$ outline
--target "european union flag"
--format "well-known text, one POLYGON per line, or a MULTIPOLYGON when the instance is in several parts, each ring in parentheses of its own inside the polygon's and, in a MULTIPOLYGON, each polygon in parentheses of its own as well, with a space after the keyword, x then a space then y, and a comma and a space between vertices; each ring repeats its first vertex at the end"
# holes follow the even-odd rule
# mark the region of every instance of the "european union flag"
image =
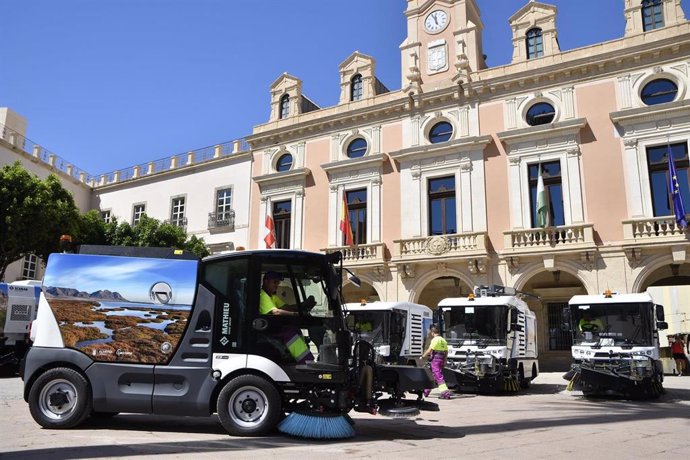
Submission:
POLYGON ((678 181, 671 149, 669 145, 668 152, 669 184, 669 192, 671 196, 675 215, 675 220, 684 230, 688 225, 685 210, 678 181))

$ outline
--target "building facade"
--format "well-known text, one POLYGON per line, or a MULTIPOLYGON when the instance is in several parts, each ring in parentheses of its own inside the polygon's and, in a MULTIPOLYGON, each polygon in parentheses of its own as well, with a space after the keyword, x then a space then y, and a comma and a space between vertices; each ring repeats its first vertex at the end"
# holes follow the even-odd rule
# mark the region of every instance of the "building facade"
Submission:
POLYGON ((407 36, 401 45, 401 89, 390 91, 376 76, 376 59, 355 51, 340 64, 339 104, 322 108, 302 93, 302 80, 284 73, 270 86, 270 119, 225 154, 219 145, 210 153, 169 158, 92 179, 90 206, 132 221, 142 206, 152 217, 186 224, 188 231, 204 237, 216 251, 238 247, 263 248, 267 215, 274 220, 278 247, 323 251, 344 251, 346 265, 365 282, 361 288, 346 284, 346 300, 372 299, 411 301, 435 307, 441 298, 466 295, 477 285, 501 284, 539 295, 542 302, 530 302, 538 317, 540 354, 548 361, 561 365, 569 360, 569 337, 560 330, 562 309, 571 296, 605 291, 640 292, 651 286, 689 285, 688 232, 677 224, 667 186, 670 154, 674 161, 682 197, 690 204, 688 141, 690 137, 690 28, 679 0, 622 0, 621 11, 627 21, 623 37, 570 51, 559 49, 556 7, 532 0, 508 19, 512 32, 512 63, 489 69, 483 56, 481 15, 475 0, 407 0, 407 36), (234 232, 211 232, 211 213, 223 213, 227 190, 231 190, 234 232), (355 244, 347 245, 339 225, 346 202, 355 244), (548 200, 538 214, 537 190, 543 190, 548 200))

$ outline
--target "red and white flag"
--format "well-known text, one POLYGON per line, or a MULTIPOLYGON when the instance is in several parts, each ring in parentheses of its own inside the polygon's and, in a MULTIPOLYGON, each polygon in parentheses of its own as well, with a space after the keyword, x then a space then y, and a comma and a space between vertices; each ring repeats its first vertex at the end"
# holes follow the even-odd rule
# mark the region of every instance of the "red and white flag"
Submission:
POLYGON ((343 200, 341 210, 340 229, 343 234, 343 244, 347 246, 353 246, 354 244, 353 234, 350 221, 348 209, 346 195, 343 191, 343 200))
POLYGON ((276 238, 274 221, 272 215, 272 203, 268 202, 267 205, 267 209, 265 221, 265 233, 264 241, 266 245, 266 249, 270 249, 275 248, 276 238))

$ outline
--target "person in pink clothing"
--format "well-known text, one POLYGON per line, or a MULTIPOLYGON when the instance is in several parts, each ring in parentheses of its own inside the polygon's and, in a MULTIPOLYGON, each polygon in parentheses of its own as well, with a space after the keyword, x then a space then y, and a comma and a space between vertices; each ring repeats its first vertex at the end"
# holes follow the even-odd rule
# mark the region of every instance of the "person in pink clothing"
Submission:
MULTIPOLYGON (((440 335, 440 331, 438 326, 434 324, 430 327, 432 338, 429 347, 422 356, 422 358, 430 357, 430 366, 436 383, 441 391, 440 399, 451 399, 451 394, 445 382, 443 374, 443 370, 445 366, 448 352, 448 345, 445 339, 440 335)), ((431 390, 425 389, 423 395, 428 396, 431 390)))

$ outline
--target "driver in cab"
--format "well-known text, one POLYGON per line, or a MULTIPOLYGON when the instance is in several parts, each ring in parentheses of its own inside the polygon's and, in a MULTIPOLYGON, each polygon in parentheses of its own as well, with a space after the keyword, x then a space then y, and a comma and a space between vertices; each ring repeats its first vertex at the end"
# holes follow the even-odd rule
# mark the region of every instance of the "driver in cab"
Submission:
POLYGON ((599 332, 604 331, 604 325, 602 321, 598 318, 594 318, 590 311, 586 310, 583 315, 578 324, 578 329, 582 332, 599 332))

